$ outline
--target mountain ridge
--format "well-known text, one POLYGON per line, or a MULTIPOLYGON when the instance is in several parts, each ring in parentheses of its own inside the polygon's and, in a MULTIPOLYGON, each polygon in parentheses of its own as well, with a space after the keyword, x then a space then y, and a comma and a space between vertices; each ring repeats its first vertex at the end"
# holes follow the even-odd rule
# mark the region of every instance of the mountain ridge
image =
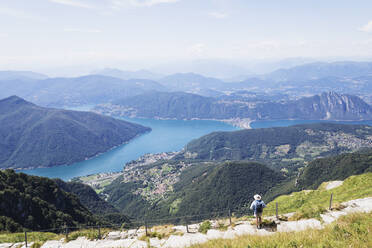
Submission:
POLYGON ((153 118, 198 119, 221 119, 244 118, 252 120, 277 120, 284 119, 325 120, 372 120, 372 107, 357 96, 329 92, 314 96, 301 98, 297 100, 290 100, 283 102, 268 101, 264 102, 244 101, 237 99, 229 99, 225 97, 217 98, 207 97, 189 93, 181 92, 150 92, 146 94, 127 98, 116 101, 111 104, 104 104, 96 106, 95 110, 100 113, 123 116, 134 117, 153 118))
POLYGON ((44 108, 28 102, 16 96, 13 96, 0 101, 0 136, 2 139, 0 142, 0 164, 2 168, 26 168, 47 167, 56 165, 67 164, 83 160, 122 144, 142 133, 149 131, 150 129, 139 125, 88 112, 82 112, 56 109, 44 108))

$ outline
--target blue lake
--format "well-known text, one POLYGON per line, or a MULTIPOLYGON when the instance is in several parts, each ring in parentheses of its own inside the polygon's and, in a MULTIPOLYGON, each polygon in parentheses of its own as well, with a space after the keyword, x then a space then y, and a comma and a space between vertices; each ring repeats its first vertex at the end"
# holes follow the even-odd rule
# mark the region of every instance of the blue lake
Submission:
POLYGON ((121 171, 126 162, 134 160, 147 153, 155 153, 177 151, 181 150, 187 143, 193 139, 197 138, 214 131, 231 131, 239 129, 223 122, 206 120, 191 120, 187 121, 179 120, 166 120, 144 119, 133 119, 123 118, 125 120, 153 128, 151 132, 142 135, 132 140, 127 144, 118 147, 91 159, 69 165, 57 166, 49 168, 41 168, 21 171, 29 174, 53 178, 60 178, 64 180, 70 179, 74 177, 81 176, 103 172, 114 172, 121 171))
MULTIPOLYGON (((127 144, 118 147, 91 159, 69 165, 58 166, 49 168, 41 168, 22 171, 29 174, 54 178, 60 178, 66 180, 70 179, 74 177, 104 172, 114 172, 121 171, 126 162, 134 160, 147 153, 155 153, 177 151, 181 150, 187 143, 193 139, 197 138, 214 131, 231 131, 239 129, 223 122, 206 120, 191 120, 187 121, 181 120, 166 120, 144 119, 135 119, 123 118, 125 120, 141 124, 152 128, 152 131, 136 138, 132 140, 127 144)), ((281 127, 299 124, 322 122, 329 122, 331 121, 308 120, 277 120, 273 121, 256 121, 251 123, 252 128, 281 127)), ((372 125, 372 121, 346 122, 336 122, 334 123, 355 124, 363 124, 372 125)), ((87 110, 82 107, 75 110, 87 110)))

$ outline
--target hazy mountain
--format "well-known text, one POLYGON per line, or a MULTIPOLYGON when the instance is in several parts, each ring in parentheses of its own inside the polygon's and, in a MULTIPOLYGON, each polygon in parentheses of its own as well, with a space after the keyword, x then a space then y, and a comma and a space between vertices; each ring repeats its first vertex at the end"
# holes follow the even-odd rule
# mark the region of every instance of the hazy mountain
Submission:
POLYGON ((218 98, 205 97, 198 95, 181 92, 152 92, 144 95, 139 95, 114 102, 114 105, 101 105, 96 107, 96 110, 101 113, 125 116, 133 116, 149 118, 165 118, 188 119, 196 118, 205 119, 215 119, 248 118, 254 120, 293 119, 322 120, 320 119, 337 120, 368 120, 372 119, 372 107, 356 96, 350 95, 342 95, 332 92, 294 100, 277 99, 274 95, 273 99, 280 100, 280 102, 267 99, 252 98, 239 96, 224 97, 218 98))
POLYGON ((151 71, 146 70, 130 71, 126 71, 113 68, 104 68, 106 69, 94 71, 93 74, 101 75, 119 78, 124 80, 135 79, 142 79, 155 80, 159 79, 163 77, 163 75, 151 72, 151 71))
POLYGON ((117 78, 98 75, 90 75, 76 78, 50 78, 43 80, 29 82, 23 81, 0 81, 0 97, 7 97, 11 95, 18 95, 28 100, 44 106, 65 106, 89 104, 96 104, 104 102, 110 102, 121 98, 145 93, 146 91, 157 90, 166 90, 161 84, 151 80, 141 79, 124 80, 117 78))
POLYGON ((208 77, 212 77, 222 79, 232 78, 241 75, 250 75, 254 73, 251 70, 247 69, 245 62, 228 60, 226 59, 196 59, 198 60, 182 61, 174 61, 155 66, 150 70, 158 71, 164 74, 187 73, 192 72, 198 74, 204 75, 208 77))
POLYGON ((318 62, 302 65, 294 67, 287 69, 280 69, 268 74, 263 76, 264 79, 272 81, 301 81, 306 80, 317 79, 325 77, 354 77, 368 75, 372 75, 372 62, 347 62, 331 62, 333 63, 318 62))
POLYGON ((113 147, 124 143, 140 134, 150 130, 151 129, 142 126, 88 112, 82 112, 53 109, 40 107, 15 96, 0 100, 0 168, 26 168, 47 167, 64 164, 70 164, 74 162, 80 161, 106 151, 113 147))
POLYGON ((48 76, 42 74, 29 71, 0 71, 0 81, 20 80, 40 80, 48 78, 48 76))
POLYGON ((173 74, 160 79, 159 82, 170 89, 177 91, 188 91, 192 92, 197 91, 201 89, 210 89, 214 90, 222 88, 226 83, 218 79, 209 77, 205 77, 201 75, 193 73, 176 73, 178 74, 173 74))

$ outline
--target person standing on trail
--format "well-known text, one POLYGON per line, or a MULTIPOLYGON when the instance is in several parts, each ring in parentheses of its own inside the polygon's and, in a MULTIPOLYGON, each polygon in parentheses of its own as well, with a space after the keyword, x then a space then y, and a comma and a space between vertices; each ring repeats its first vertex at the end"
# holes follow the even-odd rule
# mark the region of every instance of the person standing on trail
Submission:
POLYGON ((250 209, 254 211, 254 215, 256 218, 256 223, 257 229, 260 229, 262 225, 262 218, 263 208, 267 207, 266 206, 265 203, 261 200, 261 196, 257 194, 254 196, 255 201, 253 201, 250 207, 250 209))

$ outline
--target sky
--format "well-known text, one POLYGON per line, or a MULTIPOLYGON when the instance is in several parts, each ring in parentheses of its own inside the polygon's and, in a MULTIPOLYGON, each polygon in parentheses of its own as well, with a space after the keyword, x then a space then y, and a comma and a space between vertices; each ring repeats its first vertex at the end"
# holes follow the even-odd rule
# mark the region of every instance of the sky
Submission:
POLYGON ((175 61, 210 59, 245 61, 261 59, 277 59, 299 57, 326 58, 331 57, 354 58, 372 57, 372 1, 368 0, 185 0, 0 0, 0 70, 9 69, 24 69, 70 67, 79 66, 113 67, 126 64, 133 69, 148 68, 155 65, 175 61))

